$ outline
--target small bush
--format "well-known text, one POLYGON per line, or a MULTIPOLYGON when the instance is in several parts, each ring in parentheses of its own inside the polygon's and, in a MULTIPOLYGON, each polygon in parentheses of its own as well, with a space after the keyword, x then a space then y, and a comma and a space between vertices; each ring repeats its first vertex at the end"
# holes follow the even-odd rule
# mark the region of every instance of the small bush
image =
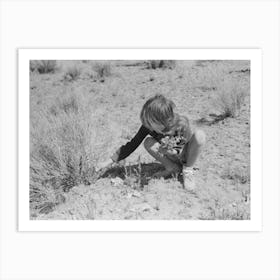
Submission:
POLYGON ((96 151, 93 150, 93 141, 96 141, 95 124, 90 106, 83 96, 69 92, 53 100, 52 104, 45 108, 34 108, 38 112, 31 112, 37 117, 31 119, 30 156, 30 200, 31 214, 35 212, 46 213, 53 211, 54 207, 65 200, 62 194, 78 184, 91 184, 95 174, 94 164, 96 161, 96 151))
POLYGON ((70 81, 74 81, 78 79, 80 77, 81 73, 81 69, 75 65, 73 66, 72 66, 67 69, 65 74, 64 75, 64 80, 70 81))
POLYGON ((68 95, 65 97, 66 96, 61 96, 57 98, 55 104, 53 104, 49 107, 49 111, 52 115, 57 116, 60 114, 78 114, 79 112, 80 107, 79 104, 77 97, 74 95, 68 95))
POLYGON ((92 67, 93 71, 96 72, 98 80, 99 79, 103 79, 112 75, 111 63, 110 65, 110 63, 99 62, 92 65, 92 67))
POLYGON ((214 102, 215 107, 220 111, 222 115, 226 117, 230 117, 234 118, 235 117, 239 114, 241 107, 244 102, 245 96, 245 92, 246 92, 243 87, 232 80, 227 80, 221 82, 218 88, 218 94, 215 99, 214 102))
POLYGON ((237 185, 239 184, 243 184, 250 183, 250 168, 246 168, 234 167, 230 163, 224 170, 223 175, 222 173, 221 178, 231 180, 237 185))
POLYGON ((166 68, 173 69, 176 65, 176 61, 174 60, 149 60, 147 63, 147 68, 150 69, 155 69, 159 68, 166 69, 166 68))
POLYGON ((235 202, 237 203, 232 203, 232 205, 225 205, 222 207, 208 207, 209 213, 201 215, 200 219, 205 220, 249 220, 250 218, 250 210, 249 206, 242 202, 235 202))
POLYGON ((41 74, 50 73, 54 73, 57 69, 57 64, 56 60, 33 60, 31 61, 30 62, 30 71, 32 72, 36 71, 41 74))

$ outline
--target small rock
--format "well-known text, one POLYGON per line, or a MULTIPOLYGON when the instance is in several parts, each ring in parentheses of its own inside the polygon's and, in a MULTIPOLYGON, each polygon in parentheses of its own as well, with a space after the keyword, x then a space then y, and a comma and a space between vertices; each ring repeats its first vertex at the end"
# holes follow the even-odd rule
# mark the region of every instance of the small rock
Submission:
POLYGON ((112 178, 111 181, 112 185, 115 187, 121 186, 123 184, 123 180, 121 178, 117 177, 116 178, 112 178))
POLYGON ((132 194, 132 196, 137 197, 141 197, 141 193, 135 190, 132 194))
POLYGON ((142 196, 141 193, 135 190, 134 192, 130 193, 127 194, 127 198, 129 198, 129 199, 133 197, 137 197, 138 198, 142 196))
POLYGON ((149 211, 153 210, 153 208, 147 203, 141 203, 143 204, 139 204, 135 205, 133 208, 129 209, 134 212, 149 211))

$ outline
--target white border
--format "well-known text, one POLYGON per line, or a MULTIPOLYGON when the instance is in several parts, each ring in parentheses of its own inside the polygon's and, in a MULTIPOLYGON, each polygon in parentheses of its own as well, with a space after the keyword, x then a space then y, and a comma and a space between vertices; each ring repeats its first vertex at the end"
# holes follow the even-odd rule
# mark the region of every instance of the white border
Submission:
POLYGON ((261 231, 262 227, 262 128, 262 92, 261 49, 18 49, 19 106, 18 123, 19 137, 18 141, 19 163, 18 190, 19 194, 18 217, 18 230, 21 231, 261 231), (155 221, 147 220, 136 221, 122 220, 104 221, 106 220, 78 220, 57 221, 49 220, 30 220, 29 217, 29 61, 38 59, 75 60, 135 60, 148 59, 209 60, 251 60, 251 220, 237 221, 217 221, 185 220, 181 221, 173 220, 159 220, 155 221))

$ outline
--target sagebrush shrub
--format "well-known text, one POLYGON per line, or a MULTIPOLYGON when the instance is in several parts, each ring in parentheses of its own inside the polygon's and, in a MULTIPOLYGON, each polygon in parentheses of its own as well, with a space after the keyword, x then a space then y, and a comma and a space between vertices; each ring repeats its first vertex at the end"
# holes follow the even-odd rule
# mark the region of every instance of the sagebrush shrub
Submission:
POLYGON ((37 117, 31 117, 30 148, 30 200, 31 208, 37 211, 46 212, 51 211, 63 198, 63 193, 78 184, 91 184, 95 173, 94 166, 96 159, 96 153, 93 149, 93 142, 96 138, 95 131, 95 123, 88 103, 79 95, 70 92, 57 98, 47 107, 37 108, 38 112, 31 112, 37 117))
POLYGON ((57 69, 57 64, 56 60, 33 60, 31 61, 30 62, 30 71, 32 72, 36 71, 41 74, 50 73, 54 73, 57 69))
POLYGON ((97 62, 93 64, 92 65, 92 70, 97 73, 96 74, 98 79, 103 79, 112 75, 112 73, 111 64, 108 62, 97 62))
POLYGON ((223 115, 226 117, 235 117, 239 114, 241 107, 244 103, 245 95, 246 92, 242 85, 233 80, 226 80, 219 83, 217 96, 214 101, 214 104, 221 113, 223 115))
POLYGON ((64 75, 64 79, 68 81, 73 81, 77 80, 80 76, 82 71, 81 70, 78 66, 74 65, 70 67, 66 70, 66 71, 64 75))
POLYGON ((147 68, 150 69, 154 69, 161 68, 165 69, 167 68, 171 69, 175 67, 176 65, 176 61, 174 60, 149 60, 147 63, 147 68))

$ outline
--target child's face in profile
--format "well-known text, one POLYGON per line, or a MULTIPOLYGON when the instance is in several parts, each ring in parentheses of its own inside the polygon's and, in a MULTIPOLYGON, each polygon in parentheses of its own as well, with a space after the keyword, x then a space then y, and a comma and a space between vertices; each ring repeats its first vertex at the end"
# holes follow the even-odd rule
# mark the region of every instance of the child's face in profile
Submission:
POLYGON ((165 128, 162 130, 162 134, 167 135, 171 135, 171 131, 170 128, 165 128))
POLYGON ((161 124, 157 125, 155 125, 150 129, 160 134, 167 135, 173 135, 173 130, 167 127, 165 127, 161 124))

